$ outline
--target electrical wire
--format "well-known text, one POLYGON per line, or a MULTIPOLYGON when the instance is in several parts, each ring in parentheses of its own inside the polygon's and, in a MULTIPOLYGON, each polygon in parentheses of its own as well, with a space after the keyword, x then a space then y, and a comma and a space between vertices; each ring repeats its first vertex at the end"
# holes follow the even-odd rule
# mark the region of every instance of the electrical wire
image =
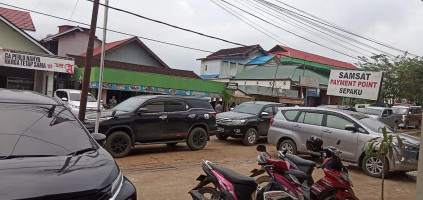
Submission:
POLYGON ((358 60, 360 60, 358 57, 352 56, 348 54, 337 50, 319 43, 307 38, 293 32, 276 25, 262 18, 247 11, 232 4, 224 0, 220 0, 236 8, 252 16, 261 20, 262 21, 282 30, 298 37, 305 40, 315 44, 319 46, 323 47, 335 52, 351 58, 358 60))
MULTIPOLYGON (((178 47, 188 49, 193 50, 210 53, 214 53, 213 51, 205 50, 197 48, 191 47, 186 46, 172 43, 158 40, 144 37, 140 36, 110 29, 105 29, 108 31, 112 32, 129 36, 136 37, 146 40, 164 44, 178 47)), ((4 5, 10 7, 15 8, 29 12, 54 18, 66 21, 71 22, 82 25, 90 26, 90 24, 73 20, 60 17, 44 13, 28 9, 12 5, 0 2, 0 5, 4 5)), ((101 27, 96 27, 96 28, 100 29, 104 29, 101 27)))
POLYGON ((77 0, 71 14, 69 19, 72 19, 74 12, 78 4, 79 0, 77 0))

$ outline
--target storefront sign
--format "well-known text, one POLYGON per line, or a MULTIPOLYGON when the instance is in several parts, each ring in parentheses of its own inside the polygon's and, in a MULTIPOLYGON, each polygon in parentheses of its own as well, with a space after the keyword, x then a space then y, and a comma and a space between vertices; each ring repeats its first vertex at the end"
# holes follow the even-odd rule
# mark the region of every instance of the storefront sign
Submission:
POLYGON ((320 97, 320 89, 316 88, 307 88, 307 96, 314 97, 320 97))
POLYGON ((328 88, 327 95, 339 96, 357 98, 362 99, 377 100, 382 76, 382 72, 375 72, 357 71, 331 70, 328 88))
POLYGON ((228 82, 226 86, 226 89, 231 90, 237 90, 238 88, 238 83, 232 82, 228 82))
POLYGON ((315 88, 319 88, 319 80, 317 78, 305 76, 300 76, 300 86, 310 87, 315 88))
POLYGON ((283 98, 279 98, 279 102, 282 103, 289 104, 302 105, 304 104, 304 100, 300 99, 293 99, 283 98))
POLYGON ((72 74, 74 73, 75 64, 73 59, 55 56, 51 56, 46 54, 36 54, 25 52, 15 51, 3 49, 0 49, 0 66, 14 67, 27 69, 49 71, 58 72, 72 74))

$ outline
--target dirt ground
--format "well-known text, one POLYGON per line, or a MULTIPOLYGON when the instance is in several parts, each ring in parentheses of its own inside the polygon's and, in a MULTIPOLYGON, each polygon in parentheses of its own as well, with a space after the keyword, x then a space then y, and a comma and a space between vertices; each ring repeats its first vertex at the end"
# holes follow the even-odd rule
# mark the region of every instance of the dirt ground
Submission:
MULTIPOLYGON (((209 160, 215 163, 245 175, 250 175, 251 170, 258 167, 256 160, 258 153, 255 149, 255 146, 243 146, 239 140, 231 139, 224 141, 217 140, 213 135, 212 139, 202 151, 190 151, 184 142, 172 147, 165 145, 160 145, 138 146, 131 152, 130 156, 116 160, 125 176, 131 180, 136 187, 139 199, 160 200, 164 199, 181 200, 191 199, 188 192, 191 189, 198 183, 195 179, 201 174, 203 174, 201 167, 202 160, 209 160)), ((395 173, 389 175, 385 181, 385 200, 410 200, 415 199, 416 183, 416 172, 410 172, 405 174, 395 173)), ((349 166, 350 177, 354 184, 354 190, 359 199, 370 200, 380 199, 381 179, 373 178, 365 175, 359 167, 349 166)), ((259 142, 266 145, 273 157, 277 155, 275 147, 266 143, 265 139, 259 142)), ((322 169, 315 169, 313 176, 316 181, 324 176, 322 169)), ((416 135, 417 130, 406 130, 411 134, 416 135)), ((318 158, 313 160, 317 162, 321 162, 318 158)), ((311 157, 304 156, 310 160, 311 157)))

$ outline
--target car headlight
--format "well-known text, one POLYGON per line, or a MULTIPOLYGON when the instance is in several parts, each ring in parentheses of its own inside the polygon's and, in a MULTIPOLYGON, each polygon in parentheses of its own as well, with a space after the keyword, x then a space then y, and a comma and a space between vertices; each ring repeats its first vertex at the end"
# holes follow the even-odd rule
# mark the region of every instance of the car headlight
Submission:
POLYGON ((112 196, 109 200, 114 200, 116 198, 120 191, 122 187, 123 183, 123 176, 121 172, 119 172, 119 174, 117 178, 113 181, 111 188, 112 196))
MULTIPOLYGON (((402 149, 408 150, 411 151, 418 151, 418 147, 413 146, 409 144, 404 143, 401 148, 402 149)), ((392 142, 392 143, 395 147, 399 147, 399 146, 398 142, 392 142)))
POLYGON ((231 125, 242 125, 247 121, 245 120, 233 120, 228 123, 231 125))

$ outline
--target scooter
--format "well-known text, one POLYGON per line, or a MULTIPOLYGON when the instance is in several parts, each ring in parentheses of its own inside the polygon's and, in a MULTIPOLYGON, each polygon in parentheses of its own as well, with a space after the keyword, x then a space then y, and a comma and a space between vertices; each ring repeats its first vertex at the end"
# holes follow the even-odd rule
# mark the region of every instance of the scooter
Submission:
MULTIPOLYGON (((290 196, 285 200, 358 200, 352 189, 353 185, 348 176, 348 170, 342 163, 338 155, 343 152, 334 147, 328 147, 324 149, 321 147, 321 157, 325 158, 322 165, 316 168, 322 168, 326 176, 315 182, 311 176, 315 165, 314 162, 303 159, 295 155, 280 151, 278 153, 279 158, 290 163, 290 168, 287 170, 275 170, 273 174, 270 174, 270 182, 262 190, 258 192, 258 200, 264 199, 266 200, 270 199, 275 200, 281 198, 268 198, 272 195, 283 193, 290 196), (282 186, 285 191, 279 191, 282 186)), ((265 146, 259 148, 265 152, 265 146)), ((339 145, 340 141, 336 144, 339 145)))
MULTIPOLYGON (((258 190, 263 192, 263 190, 252 177, 245 176, 216 165, 209 161, 204 161, 202 165, 203 170, 207 175, 200 175, 197 179, 200 183, 189 192, 194 200, 208 200, 205 196, 206 194, 210 195, 210 199, 219 200, 254 200, 257 198, 256 194, 258 190), (211 183, 215 186, 214 187, 206 186, 211 183)), ((264 154, 257 156, 258 164, 263 167, 255 174, 254 172, 251 176, 263 173, 262 169, 269 174, 271 174, 273 169, 284 171, 289 169, 289 163, 283 160, 268 158, 264 154)), ((277 199, 283 199, 290 196, 285 193, 273 194, 272 197, 277 197, 277 199)), ((272 190, 278 190, 278 187, 273 187, 272 190)), ((265 200, 272 200, 272 198, 268 198, 265 200)), ((258 151, 262 151, 258 146, 258 151)), ((271 193, 276 191, 268 191, 271 193)), ((280 191, 283 188, 279 188, 280 191)))

